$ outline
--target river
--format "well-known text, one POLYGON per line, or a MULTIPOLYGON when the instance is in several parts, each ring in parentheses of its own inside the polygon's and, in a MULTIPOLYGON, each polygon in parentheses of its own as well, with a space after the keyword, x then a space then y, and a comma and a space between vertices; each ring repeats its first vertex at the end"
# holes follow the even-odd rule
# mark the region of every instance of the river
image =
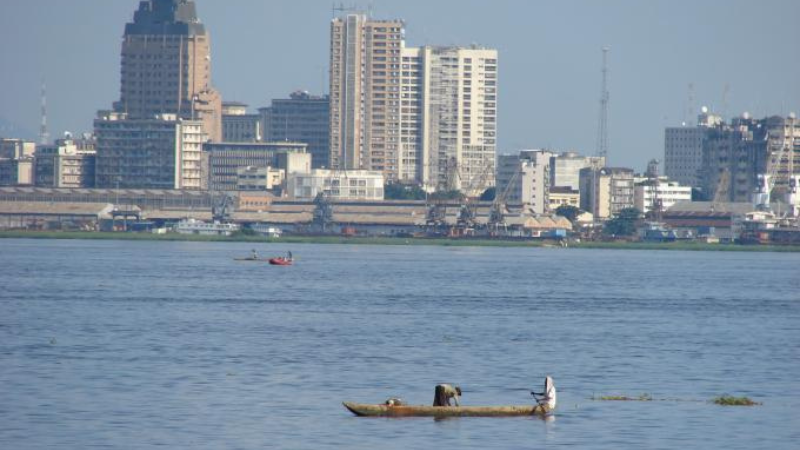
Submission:
POLYGON ((254 246, 264 256, 292 250, 298 262, 292 268, 232 260, 247 255, 254 244, 234 243, 0 239, 0 449, 172 448, 241 449, 584 448, 660 448, 791 449, 800 441, 800 254, 520 248, 275 244, 254 246), (354 417, 340 405, 342 401, 377 403, 396 395, 411 403, 431 403, 435 384, 445 382, 461 385, 464 404, 525 404, 549 373, 559 389, 559 404, 554 418, 371 419, 354 417), (722 394, 746 396, 764 404, 752 407, 721 407, 709 401, 722 394), (600 395, 651 396, 655 401, 598 401, 600 395))

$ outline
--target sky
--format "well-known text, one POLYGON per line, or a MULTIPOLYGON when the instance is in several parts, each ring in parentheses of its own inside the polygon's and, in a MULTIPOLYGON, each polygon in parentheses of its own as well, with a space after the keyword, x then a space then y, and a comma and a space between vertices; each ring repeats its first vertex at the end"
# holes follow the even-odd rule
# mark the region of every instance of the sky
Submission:
MULTIPOLYGON (((679 125, 704 105, 728 118, 746 111, 757 117, 800 111, 800 0, 604 0, 373 0, 356 4, 378 18, 400 18, 406 21, 406 45, 482 45, 499 49, 498 153, 510 153, 521 149, 544 148, 596 153, 601 83, 602 47, 609 46, 609 164, 643 170, 649 158, 663 159, 664 127, 679 125)), ((42 79, 47 83, 48 125, 52 136, 90 131, 97 109, 109 109, 119 94, 121 36, 138 5, 138 0, 0 0, 0 136, 36 138, 40 122, 40 94, 42 79)), ((318 0, 197 0, 198 13, 212 36, 212 82, 226 101, 243 101, 254 110, 297 89, 327 93, 329 26, 334 2, 318 0)))

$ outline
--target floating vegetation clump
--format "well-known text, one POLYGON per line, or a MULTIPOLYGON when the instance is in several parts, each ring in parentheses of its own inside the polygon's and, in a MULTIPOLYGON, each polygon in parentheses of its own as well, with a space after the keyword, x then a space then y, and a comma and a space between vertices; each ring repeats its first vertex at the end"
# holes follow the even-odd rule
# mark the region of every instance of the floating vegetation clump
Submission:
POLYGON ((727 406, 752 406, 761 405, 761 403, 754 401, 748 397, 736 397, 728 395, 722 395, 724 396, 717 397, 713 399, 713 403, 718 405, 727 406))

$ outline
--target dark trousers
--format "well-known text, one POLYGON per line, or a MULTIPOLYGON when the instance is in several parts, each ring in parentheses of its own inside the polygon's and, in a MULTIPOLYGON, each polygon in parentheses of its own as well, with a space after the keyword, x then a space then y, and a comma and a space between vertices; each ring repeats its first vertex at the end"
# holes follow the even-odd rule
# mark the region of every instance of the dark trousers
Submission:
POLYGON ((443 386, 437 385, 435 389, 435 394, 433 404, 433 406, 450 406, 450 402, 448 397, 443 386))

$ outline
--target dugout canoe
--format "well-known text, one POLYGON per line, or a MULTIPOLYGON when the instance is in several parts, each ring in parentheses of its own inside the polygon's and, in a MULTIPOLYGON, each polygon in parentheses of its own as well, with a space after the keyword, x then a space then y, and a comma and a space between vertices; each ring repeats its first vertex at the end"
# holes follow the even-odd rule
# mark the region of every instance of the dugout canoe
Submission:
POLYGON ((343 402, 344 406, 356 416, 367 417, 500 417, 523 416, 544 416, 553 411, 546 406, 538 405, 501 406, 458 406, 438 407, 422 405, 404 405, 396 406, 381 404, 363 404, 348 402, 343 402))

